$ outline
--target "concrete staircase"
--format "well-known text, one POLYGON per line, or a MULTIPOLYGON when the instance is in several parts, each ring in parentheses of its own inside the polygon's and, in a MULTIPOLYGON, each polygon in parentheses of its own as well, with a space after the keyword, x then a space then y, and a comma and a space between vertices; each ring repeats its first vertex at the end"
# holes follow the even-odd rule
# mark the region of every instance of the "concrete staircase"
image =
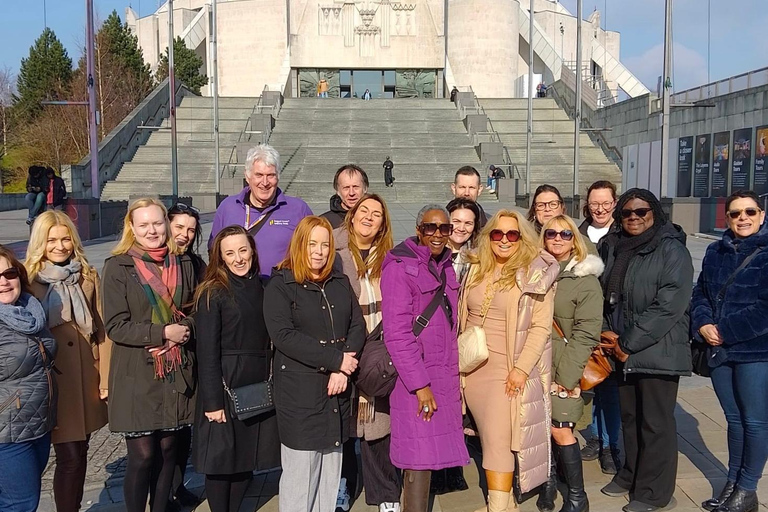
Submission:
MULTIPOLYGON (((182 196, 200 193, 214 193, 215 168, 212 116, 212 99, 208 97, 186 96, 177 109, 177 152, 179 175, 179 192, 182 196)), ((127 200, 131 195, 152 194, 170 195, 172 191, 170 130, 164 129, 153 132, 145 145, 140 147, 130 162, 125 163, 114 181, 107 182, 102 191, 102 200, 127 200)), ((220 121, 220 160, 222 164, 229 162, 233 149, 253 109, 259 98, 221 98, 219 103, 220 121)), ((168 127, 167 120, 162 127, 168 127)))
MULTIPOLYGON (((531 148, 531 189, 545 183, 556 186, 564 196, 572 196, 573 184, 574 123, 562 109, 550 98, 534 99, 533 122, 533 140, 531 148)), ((525 178, 526 165, 527 100, 523 99, 478 99, 479 103, 491 121, 493 128, 499 135, 502 142, 508 149, 512 161, 525 178)), ((612 181, 620 187, 621 181, 621 172, 618 166, 607 158, 601 149, 595 146, 587 134, 583 133, 579 135, 580 159, 579 194, 584 195, 588 186, 595 181, 603 179, 612 181)))
POLYGON ((479 169, 480 161, 474 146, 454 105, 446 100, 438 99, 357 100, 304 98, 285 100, 269 142, 280 151, 284 169, 279 183, 288 194, 300 196, 308 202, 326 202, 333 193, 332 182, 335 171, 344 163, 354 163, 361 166, 369 175, 371 191, 381 194, 388 201, 423 203, 434 201, 441 203, 451 198, 450 186, 456 170, 463 165, 471 165, 479 169), (395 187, 385 188, 382 164, 388 155, 394 162, 395 187))

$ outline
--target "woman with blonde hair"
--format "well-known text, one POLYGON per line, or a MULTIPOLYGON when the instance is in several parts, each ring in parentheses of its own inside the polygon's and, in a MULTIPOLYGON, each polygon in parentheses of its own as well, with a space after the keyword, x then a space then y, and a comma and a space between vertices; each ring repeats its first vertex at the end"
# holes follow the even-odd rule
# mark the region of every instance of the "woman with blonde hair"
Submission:
POLYGON ((101 317, 100 280, 98 273, 87 261, 78 232, 69 217, 63 212, 51 210, 39 215, 33 225, 25 263, 30 283, 30 292, 41 302, 47 318, 47 325, 59 346, 56 363, 62 377, 58 379, 58 409, 57 426, 52 432, 51 440, 56 454, 56 467, 53 480, 54 498, 57 510, 64 512, 75 512, 80 509, 87 466, 88 441, 91 434, 107 424, 107 383, 110 347, 101 317))
POLYGON ((131 204, 125 217, 122 235, 110 258, 106 260, 103 273, 103 309, 106 331, 113 344, 109 381, 110 396, 108 404, 110 429, 125 435, 128 458, 124 487, 127 512, 144 512, 148 492, 151 512, 163 512, 167 505, 174 475, 178 431, 191 424, 196 384, 194 378, 194 352, 186 344, 193 337, 194 321, 189 315, 196 281, 195 270, 188 255, 181 254, 171 235, 165 207, 156 199, 142 198, 131 204))
MULTIPOLYGON (((540 246, 558 261, 560 269, 554 308, 554 323, 556 327, 552 335, 552 369, 553 381, 551 386, 553 451, 560 453, 558 459, 569 491, 564 498, 563 512, 586 512, 589 506, 584 487, 581 453, 573 431, 582 414, 584 404, 579 386, 581 377, 592 350, 599 343, 602 326, 603 297, 599 279, 605 266, 597 255, 589 254, 584 237, 570 217, 559 215, 544 223, 540 236, 540 246)), ((556 492, 555 474, 550 474, 550 481, 544 487, 540 500, 544 499, 550 507, 545 507, 553 511, 556 492)))
POLYGON ((279 506, 281 512, 331 512, 335 510, 342 465, 342 445, 349 437, 351 410, 349 378, 357 367, 357 354, 363 347, 366 335, 365 324, 358 301, 348 279, 339 268, 334 268, 335 251, 331 225, 324 217, 308 216, 299 222, 293 234, 286 258, 274 269, 265 293, 264 316, 269 334, 275 346, 274 367, 274 398, 281 446, 282 474, 280 479, 279 506))
POLYGON ((495 214, 478 237, 477 251, 470 255, 471 266, 459 306, 460 333, 473 326, 484 327, 490 357, 477 368, 465 376, 465 401, 476 421, 483 450, 483 463, 489 490, 487 511, 492 512, 505 512, 509 504, 515 467, 517 462, 521 492, 526 492, 548 481, 550 464, 550 413, 551 353, 550 334, 552 326, 554 298, 553 284, 559 272, 558 262, 550 255, 540 250, 535 230, 521 213, 504 209, 495 214))

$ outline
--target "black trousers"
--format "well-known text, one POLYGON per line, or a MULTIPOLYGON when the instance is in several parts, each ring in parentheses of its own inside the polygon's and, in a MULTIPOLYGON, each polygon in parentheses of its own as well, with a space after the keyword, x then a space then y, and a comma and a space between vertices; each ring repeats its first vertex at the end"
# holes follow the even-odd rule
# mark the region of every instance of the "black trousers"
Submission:
POLYGON ((675 488, 678 458, 676 421, 674 415, 679 382, 679 376, 644 375, 629 375, 619 382, 618 386, 626 460, 623 467, 614 478, 614 482, 626 489, 630 489, 630 498, 652 506, 665 507, 672 498, 675 488))
POLYGON ((364 484, 366 505, 375 506, 387 502, 400 502, 402 484, 400 472, 392 463, 390 457, 390 443, 391 435, 371 442, 361 438, 361 456, 363 468, 362 472, 364 484))

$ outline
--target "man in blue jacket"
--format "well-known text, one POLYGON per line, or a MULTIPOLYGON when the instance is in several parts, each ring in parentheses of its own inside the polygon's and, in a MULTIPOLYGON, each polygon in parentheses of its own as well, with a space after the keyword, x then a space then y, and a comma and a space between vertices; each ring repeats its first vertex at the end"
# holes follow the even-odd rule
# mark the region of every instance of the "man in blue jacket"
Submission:
POLYGON ((232 225, 244 226, 255 239, 258 255, 260 275, 267 278, 271 275, 271 269, 284 259, 293 233, 299 221, 313 212, 301 198, 286 196, 278 186, 280 170, 280 155, 272 146, 264 144, 251 148, 246 157, 244 176, 248 185, 239 193, 223 200, 216 211, 208 244, 210 251, 215 237, 223 228, 232 225))

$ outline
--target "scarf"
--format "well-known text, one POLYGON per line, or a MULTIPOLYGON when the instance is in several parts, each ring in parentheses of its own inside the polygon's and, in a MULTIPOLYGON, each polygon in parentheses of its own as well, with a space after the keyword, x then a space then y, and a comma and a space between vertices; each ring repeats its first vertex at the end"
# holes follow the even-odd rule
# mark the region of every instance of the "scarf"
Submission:
POLYGON ((22 334, 31 335, 36 334, 45 328, 46 320, 45 313, 41 304, 36 298, 29 294, 22 292, 19 298, 15 304, 11 305, 0 303, 0 321, 7 325, 12 330, 22 334))
MULTIPOLYGON (((381 294, 380 279, 374 279, 370 277, 370 271, 368 271, 363 278, 360 279, 360 291, 359 302, 366 325, 366 329, 369 335, 375 331, 380 329, 382 319, 381 304, 382 298, 381 294)), ((369 397, 358 390, 359 392, 358 408, 357 412, 358 424, 371 423, 374 419, 374 415, 375 397, 369 397)), ((369 255, 369 259, 376 249, 374 247, 369 255)))
POLYGON ((79 261, 70 261, 66 266, 60 266, 48 263, 43 266, 39 273, 35 276, 35 280, 49 286, 41 302, 44 310, 47 314, 49 329, 74 321, 79 332, 87 340, 94 332, 92 315, 84 293, 79 283, 81 275, 82 265, 79 261))
POLYGON ((614 250, 615 257, 613 267, 610 275, 606 281, 605 297, 608 301, 614 292, 620 298, 623 292, 625 277, 629 264, 633 257, 639 253, 645 246, 655 238, 661 228, 661 224, 656 224, 640 235, 632 236, 626 236, 622 230, 619 234, 618 241, 614 250))
MULTIPOLYGON (((157 249, 146 249, 134 244, 127 254, 133 258, 135 268, 140 281, 152 309, 151 324, 166 325, 176 323, 184 317, 175 304, 180 304, 182 299, 181 270, 178 256, 170 254, 167 245, 157 249), (162 263, 162 271, 157 267, 162 263)), ((178 345, 174 344, 167 350, 156 350, 152 352, 157 378, 162 379, 182 366, 182 351, 178 345)))

